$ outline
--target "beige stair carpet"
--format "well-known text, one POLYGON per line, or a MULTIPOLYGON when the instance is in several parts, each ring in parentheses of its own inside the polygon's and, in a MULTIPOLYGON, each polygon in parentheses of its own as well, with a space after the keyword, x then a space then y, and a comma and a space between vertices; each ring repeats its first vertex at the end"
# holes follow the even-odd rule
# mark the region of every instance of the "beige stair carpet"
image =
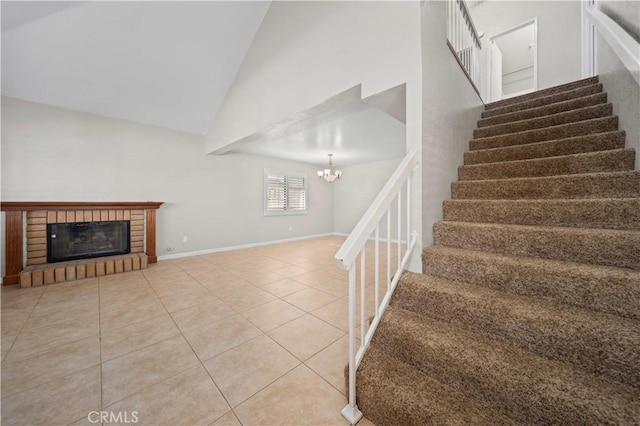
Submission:
POLYGON ((599 81, 594 77, 487 105, 459 171, 459 181, 452 183, 452 200, 444 202, 444 220, 434 225, 434 245, 423 252, 424 274, 404 274, 357 373, 357 402, 364 415, 378 425, 479 424, 595 424, 640 425, 640 172, 635 169, 633 150, 625 149, 625 138, 599 81))

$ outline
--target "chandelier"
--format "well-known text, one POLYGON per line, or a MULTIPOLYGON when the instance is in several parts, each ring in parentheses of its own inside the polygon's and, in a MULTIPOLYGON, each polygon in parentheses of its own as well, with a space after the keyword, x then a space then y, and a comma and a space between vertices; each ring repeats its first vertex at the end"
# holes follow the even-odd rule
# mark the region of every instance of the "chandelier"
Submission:
POLYGON ((332 163, 332 158, 333 154, 328 154, 329 157, 328 168, 318 171, 317 174, 319 178, 323 178, 329 182, 333 182, 336 178, 339 179, 342 175, 342 171, 338 170, 334 170, 332 163))

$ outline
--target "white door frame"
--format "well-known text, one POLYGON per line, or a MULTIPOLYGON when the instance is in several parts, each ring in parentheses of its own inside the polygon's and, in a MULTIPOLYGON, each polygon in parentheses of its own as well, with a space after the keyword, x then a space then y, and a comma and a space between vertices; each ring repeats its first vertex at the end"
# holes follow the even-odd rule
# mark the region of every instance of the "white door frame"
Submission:
POLYGON ((582 47, 582 78, 586 78, 594 76, 597 74, 596 47, 595 27, 589 21, 586 14, 586 9, 592 8, 597 8, 597 0, 581 0, 581 7, 582 47))
MULTIPOLYGON (((495 34, 488 39, 490 44, 494 43, 494 39, 495 39, 525 27, 533 24, 534 34, 534 41, 533 74, 533 87, 532 91, 538 90, 538 19, 539 18, 535 17, 531 19, 521 23, 495 34)), ((490 64, 490 75, 492 75, 493 71, 490 64)), ((492 87, 489 92, 490 93, 494 92, 493 91, 492 87)), ((491 61, 488 62, 491 64, 491 61)), ((493 99, 490 101, 494 101, 493 99)))

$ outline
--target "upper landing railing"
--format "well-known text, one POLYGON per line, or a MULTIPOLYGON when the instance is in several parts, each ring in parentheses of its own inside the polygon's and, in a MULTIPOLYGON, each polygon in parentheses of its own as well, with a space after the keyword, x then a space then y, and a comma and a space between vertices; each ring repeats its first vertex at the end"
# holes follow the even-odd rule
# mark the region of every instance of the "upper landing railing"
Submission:
POLYGON ((349 271, 348 308, 349 383, 348 396, 348 405, 342 410, 342 414, 351 424, 355 424, 363 417, 356 404, 356 371, 360 363, 405 268, 417 241, 417 233, 412 229, 411 214, 411 187, 412 175, 418 164, 418 155, 415 149, 406 155, 376 198, 336 254, 335 260, 339 267, 349 271), (358 335, 356 331, 357 323, 361 326, 358 335), (356 349, 356 337, 359 337, 359 345, 356 349))
POLYGON ((595 57, 595 37, 596 31, 601 35, 628 70, 638 85, 640 85, 640 44, 617 23, 604 13, 593 6, 583 8, 583 16, 585 24, 583 37, 584 43, 586 65, 585 76, 592 76, 597 73, 595 57))
POLYGON ((474 24, 465 1, 463 0, 447 0, 447 43, 449 47, 472 84, 475 90, 479 93, 480 80, 481 76, 479 52, 481 48, 480 38, 474 24))

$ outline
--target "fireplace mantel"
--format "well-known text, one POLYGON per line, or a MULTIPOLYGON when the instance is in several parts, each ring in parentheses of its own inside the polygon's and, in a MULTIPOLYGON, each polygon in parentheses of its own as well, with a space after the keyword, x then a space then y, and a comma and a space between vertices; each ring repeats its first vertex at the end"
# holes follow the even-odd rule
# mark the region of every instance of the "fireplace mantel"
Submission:
POLYGON ((0 209, 5 212, 6 231, 5 238, 5 261, 6 271, 3 280, 3 285, 18 284, 20 273, 23 269, 23 246, 24 242, 23 227, 23 220, 24 212, 44 211, 49 212, 57 212, 62 214, 66 211, 72 212, 92 210, 98 212, 105 212, 107 216, 113 210, 142 210, 146 211, 145 230, 146 253, 149 263, 157 263, 156 246, 156 211, 164 202, 138 201, 108 201, 96 202, 74 201, 1 201, 0 209))

